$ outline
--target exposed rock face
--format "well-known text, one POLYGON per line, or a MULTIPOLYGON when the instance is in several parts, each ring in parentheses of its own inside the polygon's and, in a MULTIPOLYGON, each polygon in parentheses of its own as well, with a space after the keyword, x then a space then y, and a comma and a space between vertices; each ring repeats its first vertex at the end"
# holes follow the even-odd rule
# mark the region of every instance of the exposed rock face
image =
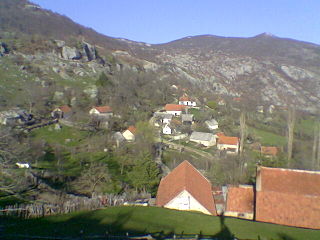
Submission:
POLYGON ((88 61, 91 61, 97 59, 97 56, 95 47, 85 42, 83 42, 83 50, 88 61))
POLYGON ((82 56, 80 52, 75 48, 70 47, 66 46, 65 46, 63 47, 62 48, 62 58, 66 60, 77 60, 81 59, 82 56))
POLYGON ((61 48, 65 46, 65 42, 61 40, 55 40, 56 43, 59 48, 61 48))

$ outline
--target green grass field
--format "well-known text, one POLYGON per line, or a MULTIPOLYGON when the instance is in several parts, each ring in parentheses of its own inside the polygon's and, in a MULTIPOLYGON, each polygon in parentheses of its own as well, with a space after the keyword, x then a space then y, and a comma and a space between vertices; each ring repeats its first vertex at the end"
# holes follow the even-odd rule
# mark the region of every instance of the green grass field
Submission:
POLYGON ((120 235, 129 232, 129 234, 142 234, 151 233, 159 239, 168 236, 184 234, 214 236, 220 239, 231 239, 229 237, 233 235, 240 239, 276 239, 299 240, 303 239, 310 240, 316 240, 320 239, 320 231, 289 227, 271 224, 254 222, 231 218, 221 218, 193 212, 184 212, 154 207, 112 207, 88 212, 80 212, 64 215, 18 221, 13 219, 9 219, 4 226, 4 231, 3 236, 7 239, 18 239, 16 234, 32 236, 71 237, 79 237, 82 230, 83 232, 83 237, 97 235, 105 236, 107 232, 114 235, 120 235))
POLYGON ((67 127, 69 126, 64 126, 59 130, 54 130, 52 126, 48 126, 46 127, 40 128, 35 130, 31 133, 33 137, 46 140, 49 144, 52 143, 58 143, 62 145, 69 146, 69 147, 76 146, 81 143, 81 141, 85 139, 88 135, 89 133, 86 131, 79 130, 75 128, 67 127))
POLYGON ((262 145, 269 146, 284 146, 286 143, 286 138, 283 136, 275 134, 271 132, 266 131, 259 129, 250 127, 249 130, 249 132, 254 134, 255 136, 259 138, 262 145))

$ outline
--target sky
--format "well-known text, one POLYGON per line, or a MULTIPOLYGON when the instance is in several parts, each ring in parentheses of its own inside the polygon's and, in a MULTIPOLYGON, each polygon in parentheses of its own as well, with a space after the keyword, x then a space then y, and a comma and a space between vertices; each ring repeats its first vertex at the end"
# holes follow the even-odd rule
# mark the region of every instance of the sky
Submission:
POLYGON ((207 34, 230 37, 251 37, 266 32, 281 37, 290 38, 320 44, 320 0, 30 0, 42 7, 66 16, 80 24, 92 28, 98 32, 108 36, 150 43, 164 43, 188 36, 207 34))

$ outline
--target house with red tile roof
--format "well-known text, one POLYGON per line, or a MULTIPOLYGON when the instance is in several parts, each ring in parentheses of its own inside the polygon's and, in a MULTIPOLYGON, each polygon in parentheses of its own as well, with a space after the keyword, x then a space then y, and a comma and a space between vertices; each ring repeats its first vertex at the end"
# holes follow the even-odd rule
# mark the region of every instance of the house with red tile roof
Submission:
POLYGON ((261 154, 266 156, 273 157, 277 156, 278 152, 279 152, 279 148, 270 146, 261 146, 261 154))
POLYGON ((54 118, 65 118, 65 119, 70 117, 72 115, 72 111, 70 107, 68 105, 64 105, 59 107, 58 107, 54 109, 51 113, 51 116, 54 118))
POLYGON ((180 116, 182 112, 185 108, 185 106, 183 105, 171 104, 167 104, 166 103, 165 108, 166 113, 171 114, 175 116, 180 116))
POLYGON ((227 216, 242 218, 252 220, 254 217, 254 190, 252 185, 247 185, 231 186, 231 185, 227 187, 227 198, 224 215, 227 216))
POLYGON ((258 167, 257 171, 256 188, 256 196, 255 219, 258 221, 285 225, 297 227, 320 229, 320 171, 310 171, 278 168, 258 167))
POLYGON ((184 161, 179 165, 170 173, 161 180, 158 190, 156 200, 156 205, 160 207, 164 207, 172 209, 191 211, 198 211, 203 213, 212 215, 216 215, 216 210, 212 190, 212 186, 208 179, 207 179, 192 165, 188 161, 184 161))
POLYGON ((179 98, 179 105, 189 106, 190 107, 194 107, 196 106, 196 102, 190 98, 190 97, 185 94, 183 96, 179 98))
POLYGON ((112 113, 112 108, 110 106, 104 105, 106 106, 96 106, 91 108, 89 112, 90 115, 107 116, 112 116, 113 112, 112 113))
POLYGON ((222 151, 226 151, 227 154, 238 154, 239 150, 239 138, 237 137, 232 137, 221 135, 218 137, 217 146, 218 150, 222 151))
POLYGON ((127 130, 125 130, 122 134, 124 138, 128 141, 134 141, 135 139, 135 135, 137 131, 138 130, 134 127, 136 126, 129 126, 127 130))

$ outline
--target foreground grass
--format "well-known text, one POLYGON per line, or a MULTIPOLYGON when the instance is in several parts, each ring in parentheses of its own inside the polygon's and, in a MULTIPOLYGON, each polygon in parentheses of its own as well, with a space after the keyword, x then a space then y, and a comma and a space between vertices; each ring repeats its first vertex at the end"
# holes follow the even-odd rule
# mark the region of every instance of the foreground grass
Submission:
POLYGON ((82 230, 84 236, 95 235, 106 235, 106 231, 111 234, 122 234, 128 232, 132 234, 140 234, 151 233, 159 237, 174 234, 198 234, 214 236, 224 239, 223 237, 234 235, 240 239, 286 239, 290 240, 301 239, 316 240, 320 239, 320 231, 296 228, 264 223, 254 222, 230 218, 223 218, 215 217, 192 212, 184 212, 154 207, 111 207, 101 210, 80 212, 64 215, 25 220, 19 220, 7 219, 7 224, 4 229, 4 235, 7 239, 10 234, 14 240, 14 234, 19 234, 37 236, 47 236, 64 237, 68 236, 79 237, 82 230))

